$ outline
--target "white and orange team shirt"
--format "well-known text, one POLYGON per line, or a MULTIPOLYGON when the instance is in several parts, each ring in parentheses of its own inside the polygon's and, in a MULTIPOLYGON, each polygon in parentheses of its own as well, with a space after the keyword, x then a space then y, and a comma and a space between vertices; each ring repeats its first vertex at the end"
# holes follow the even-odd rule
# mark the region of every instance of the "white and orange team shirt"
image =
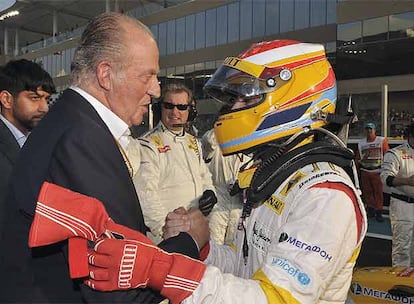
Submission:
POLYGON ((360 168, 362 170, 372 172, 380 172, 380 168, 384 157, 384 153, 389 150, 389 146, 387 141, 385 137, 378 136, 372 141, 367 141, 367 138, 361 139, 358 144, 358 151, 359 155, 358 156, 360 168))

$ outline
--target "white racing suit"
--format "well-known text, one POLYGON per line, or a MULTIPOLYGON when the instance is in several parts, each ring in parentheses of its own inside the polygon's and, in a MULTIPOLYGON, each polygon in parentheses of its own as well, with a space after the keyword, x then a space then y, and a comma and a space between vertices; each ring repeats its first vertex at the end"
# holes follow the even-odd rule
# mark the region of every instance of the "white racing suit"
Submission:
POLYGON ((245 265, 243 254, 243 244, 244 234, 243 229, 237 231, 234 246, 220 246, 210 242, 211 247, 206 262, 208 266, 200 285, 192 295, 182 303, 247 303, 263 304, 268 303, 345 303, 351 280, 353 268, 360 249, 361 243, 366 233, 367 225, 364 207, 350 179, 343 169, 326 162, 319 162, 304 167, 290 175, 276 190, 266 202, 252 211, 245 224, 248 246, 248 254, 245 265))
MULTIPOLYGON (((390 207, 390 217, 392 232, 392 265, 397 266, 414 267, 414 186, 405 185, 404 186, 390 187, 391 192, 390 207), (406 200, 400 198, 407 198, 406 200)), ((381 180, 385 185, 388 176, 399 177, 408 177, 414 175, 414 149, 410 147, 408 142, 390 150, 385 154, 381 172, 381 180)))
POLYGON ((141 147, 141 162, 138 172, 133 178, 142 209, 145 221, 151 232, 152 238, 155 242, 161 241, 162 231, 162 227, 165 223, 165 218, 168 213, 181 206, 188 208, 192 206, 198 207, 198 200, 206 189, 215 190, 211 179, 211 175, 202 157, 200 144, 196 138, 189 133, 185 133, 182 136, 176 135, 170 131, 160 122, 155 128, 151 130, 140 139, 141 147))
POLYGON ((230 194, 230 188, 236 180, 240 167, 251 158, 240 153, 224 157, 217 142, 213 128, 204 134, 201 140, 202 144, 203 156, 212 175, 213 184, 215 185, 218 200, 209 217, 210 238, 218 244, 227 244, 233 241, 238 221, 240 217, 242 208, 241 198, 240 194, 232 196, 230 194))

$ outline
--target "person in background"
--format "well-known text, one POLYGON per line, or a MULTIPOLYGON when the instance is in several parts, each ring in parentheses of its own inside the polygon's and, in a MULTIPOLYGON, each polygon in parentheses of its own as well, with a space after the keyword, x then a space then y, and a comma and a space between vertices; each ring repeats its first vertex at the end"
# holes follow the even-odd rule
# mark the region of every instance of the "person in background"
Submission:
POLYGON ((201 139, 203 153, 203 157, 212 175, 213 183, 215 187, 218 198, 217 204, 213 209, 209 217, 210 238, 218 244, 231 244, 233 241, 242 209, 241 193, 231 193, 238 188, 237 175, 241 167, 251 159, 249 156, 239 153, 224 157, 219 147, 213 128, 204 134, 201 139))
MULTIPOLYGON (((86 26, 74 55, 72 67, 72 86, 67 89, 31 134, 22 151, 11 182, 4 223, 1 230, 2 256, 0 263, 0 273, 15 273, 2 282, 0 303, 114 303, 118 302, 155 303, 161 300, 159 293, 147 288, 108 293, 97 292, 84 285, 82 279, 71 279, 68 266, 68 242, 64 241, 32 249, 28 248, 29 230, 31 226, 40 189, 45 181, 101 201, 114 222, 145 234, 146 228, 138 198, 132 180, 133 168, 126 154, 131 126, 140 124, 152 98, 160 97, 160 89, 157 76, 159 69, 159 54, 156 42, 150 30, 139 21, 126 15, 112 12, 96 16, 86 26)), ((151 248, 161 248, 186 254, 195 258, 199 256, 198 247, 202 247, 209 235, 204 216, 197 209, 193 215, 198 214, 199 221, 193 225, 192 231, 201 230, 199 235, 183 233, 151 248)))
MULTIPOLYGON (((10 61, 0 68, 0 173, 0 206, 3 208, 11 174, 21 148, 32 130, 41 120, 49 110, 48 103, 51 95, 56 92, 52 78, 47 72, 36 63, 21 58, 20 60, 10 61)), ((0 218, 5 213, 0 210, 0 218)))
MULTIPOLYGON (((273 40, 254 44, 236 57, 228 57, 203 87, 208 95, 229 106, 230 110, 221 113, 215 125, 217 140, 225 156, 235 153, 253 153, 253 162, 238 174, 239 186, 243 194, 243 211, 233 246, 219 245, 211 242, 200 251, 207 265, 196 289, 183 299, 183 304, 244 303, 266 304, 271 303, 345 303, 350 285, 353 271, 367 228, 365 209, 352 180, 355 176, 354 153, 330 130, 331 118, 339 122, 344 118, 340 112, 336 113, 336 82, 333 70, 327 59, 322 45, 286 40, 273 40)), ((131 241, 103 239, 101 244, 106 248, 96 248, 91 253, 94 267, 102 273, 99 279, 94 279, 95 271, 91 272, 89 283, 99 290, 116 290, 125 246, 133 245, 131 241)), ((173 235, 190 227, 187 223, 192 217, 183 207, 168 214, 164 236, 173 235)), ((130 277, 135 286, 147 278, 146 270, 138 266, 131 266, 130 277)), ((190 262, 180 264, 183 273, 192 272, 190 262)), ((138 263, 145 257, 144 253, 130 261, 138 263)))
POLYGON ((381 172, 381 179, 383 183, 390 187, 391 192, 390 205, 390 217, 392 232, 392 266, 410 267, 414 267, 414 122, 405 130, 406 143, 391 149, 385 154, 381 172))
POLYGON ((162 228, 165 222, 165 218, 168 213, 181 206, 187 207, 198 207, 200 198, 209 199, 208 195, 215 195, 210 172, 203 160, 201 147, 197 138, 185 131, 185 127, 188 122, 194 119, 197 113, 195 107, 191 103, 193 99, 191 90, 181 83, 170 83, 163 89, 162 97, 158 104, 153 104, 155 114, 160 114, 160 121, 157 126, 145 134, 140 138, 141 148, 141 161, 139 170, 134 177, 134 181, 141 204, 146 224, 149 228, 154 241, 161 241, 163 233, 162 228))
POLYGON ((380 178, 380 170, 383 160, 385 152, 389 150, 389 146, 385 137, 379 136, 376 135, 376 125, 371 122, 366 124, 365 128, 366 132, 366 137, 362 139, 358 142, 358 149, 356 159, 360 170, 362 191, 363 197, 366 204, 367 212, 368 217, 374 217, 379 223, 384 221, 382 214, 383 210, 384 196, 383 185, 380 178))

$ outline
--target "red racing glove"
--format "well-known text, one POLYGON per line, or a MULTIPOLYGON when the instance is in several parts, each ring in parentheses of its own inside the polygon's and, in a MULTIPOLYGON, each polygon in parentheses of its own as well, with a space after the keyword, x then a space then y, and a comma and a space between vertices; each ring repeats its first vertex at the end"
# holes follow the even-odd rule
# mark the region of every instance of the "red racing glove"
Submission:
POLYGON ((110 218, 102 202, 94 198, 78 193, 48 182, 44 182, 40 191, 34 217, 29 234, 29 248, 47 245, 63 241, 69 239, 69 260, 70 274, 71 278, 77 278, 89 276, 87 256, 87 240, 94 241, 103 236, 111 238, 128 239, 137 240, 144 243, 151 244, 155 244, 143 234, 124 226, 115 223, 110 218))
POLYGON ((193 293, 194 290, 198 287, 206 268, 205 264, 199 261, 180 254, 166 252, 157 247, 139 241, 129 240, 107 239, 102 239, 97 242, 93 251, 89 251, 90 278, 84 282, 90 287, 102 291, 125 290, 125 289, 150 287, 156 290, 159 290, 161 294, 170 300, 172 304, 178 304, 193 293))

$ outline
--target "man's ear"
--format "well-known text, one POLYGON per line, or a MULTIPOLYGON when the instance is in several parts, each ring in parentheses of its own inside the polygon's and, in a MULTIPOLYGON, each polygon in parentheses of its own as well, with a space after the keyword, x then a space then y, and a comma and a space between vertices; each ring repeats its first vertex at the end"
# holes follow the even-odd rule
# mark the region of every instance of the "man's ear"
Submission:
POLYGON ((111 90, 112 84, 113 70, 110 63, 107 61, 101 61, 97 66, 96 71, 98 83, 99 83, 100 87, 107 91, 111 90))
POLYGON ((4 109, 11 109, 13 106, 14 98, 10 92, 6 90, 2 90, 1 92, 0 90, 0 98, 1 108, 4 109))

